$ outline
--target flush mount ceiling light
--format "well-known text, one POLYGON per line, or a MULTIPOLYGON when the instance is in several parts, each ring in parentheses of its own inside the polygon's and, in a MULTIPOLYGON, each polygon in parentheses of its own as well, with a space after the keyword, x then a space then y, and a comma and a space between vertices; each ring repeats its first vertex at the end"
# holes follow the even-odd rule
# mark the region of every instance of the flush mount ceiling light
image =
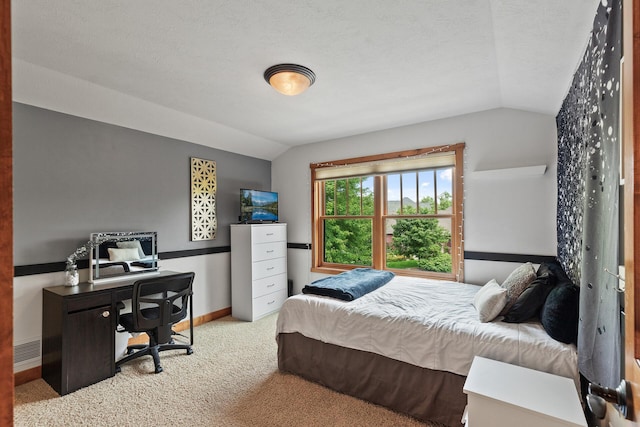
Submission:
POLYGON ((300 94, 315 82, 315 74, 309 69, 303 66, 294 64, 279 64, 268 68, 264 73, 265 80, 280 93, 291 96, 300 94))

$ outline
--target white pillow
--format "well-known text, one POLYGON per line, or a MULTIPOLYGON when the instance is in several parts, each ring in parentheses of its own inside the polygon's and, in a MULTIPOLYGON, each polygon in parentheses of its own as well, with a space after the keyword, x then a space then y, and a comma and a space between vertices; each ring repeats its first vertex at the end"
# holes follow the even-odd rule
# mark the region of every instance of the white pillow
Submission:
POLYGON ((139 257, 141 259, 145 257, 146 255, 143 250, 141 246, 141 244, 139 240, 134 240, 130 241, 126 241, 116 242, 118 248, 134 248, 138 249, 139 257))
POLYGON ((109 260, 114 262, 127 261, 139 260, 140 258, 139 253, 137 248, 108 248, 109 256, 109 260))
POLYGON ((507 301, 507 290, 498 284, 495 279, 492 279, 478 291, 474 298, 473 304, 478 312, 480 321, 484 323, 494 320, 503 309, 507 301))

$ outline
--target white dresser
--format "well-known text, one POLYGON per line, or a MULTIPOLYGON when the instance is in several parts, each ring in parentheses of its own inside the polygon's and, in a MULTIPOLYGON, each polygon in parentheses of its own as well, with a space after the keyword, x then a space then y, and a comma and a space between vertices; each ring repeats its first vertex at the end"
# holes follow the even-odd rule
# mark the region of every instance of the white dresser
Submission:
POLYGON ((249 321, 256 320, 279 309, 287 297, 287 259, 286 224, 277 223, 273 224, 231 224, 231 279, 232 301, 232 316, 237 319, 249 321))
POLYGON ((467 395, 468 404, 465 414, 467 427, 558 427, 563 426, 586 427, 587 423, 580 403, 575 383, 572 379, 476 356, 466 379, 463 390, 467 395))

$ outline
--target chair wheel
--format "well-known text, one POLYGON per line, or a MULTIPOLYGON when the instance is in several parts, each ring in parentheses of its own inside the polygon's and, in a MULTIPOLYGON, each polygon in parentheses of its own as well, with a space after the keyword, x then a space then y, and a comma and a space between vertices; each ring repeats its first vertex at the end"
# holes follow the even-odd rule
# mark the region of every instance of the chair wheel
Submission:
POLYGON ((191 355, 193 352, 194 351, 190 348, 189 347, 186 351, 187 356, 188 355, 191 355))
POLYGON ((155 369, 155 373, 157 373, 155 374, 163 372, 163 368, 161 366, 157 366, 155 369))
POLYGON ((134 353, 134 349, 130 348, 128 348, 127 351, 127 355, 130 355, 134 353))
POLYGON ((116 373, 120 373, 121 372, 121 368, 120 366, 116 366, 115 371, 116 373))

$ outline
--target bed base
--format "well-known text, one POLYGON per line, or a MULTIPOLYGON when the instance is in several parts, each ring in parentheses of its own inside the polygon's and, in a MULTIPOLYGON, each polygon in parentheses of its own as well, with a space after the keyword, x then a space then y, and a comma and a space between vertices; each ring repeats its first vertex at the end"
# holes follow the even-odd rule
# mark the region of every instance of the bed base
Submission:
POLYGON ((278 366, 281 371, 295 374, 339 392, 365 400, 413 417, 421 421, 432 421, 451 426, 460 427, 467 397, 463 392, 465 377, 444 371, 436 371, 420 367, 368 352, 346 348, 308 338, 299 333, 282 333, 277 336, 278 348, 278 366))

